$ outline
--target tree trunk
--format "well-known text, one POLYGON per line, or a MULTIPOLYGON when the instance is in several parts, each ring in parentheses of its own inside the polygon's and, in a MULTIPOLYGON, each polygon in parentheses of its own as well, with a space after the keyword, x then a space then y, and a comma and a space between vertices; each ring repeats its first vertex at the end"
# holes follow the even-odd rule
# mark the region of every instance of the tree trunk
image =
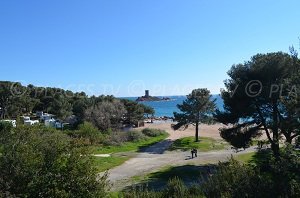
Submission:
POLYGON ((273 102, 273 125, 272 129, 273 135, 273 142, 271 146, 275 158, 278 159, 279 155, 280 155, 279 150, 279 140, 278 123, 278 109, 277 102, 275 99, 273 102))
POLYGON ((198 134, 199 132, 199 124, 197 121, 196 126, 196 130, 195 137, 195 141, 198 142, 199 140, 198 134))
POLYGON ((293 139, 290 134, 285 136, 286 138, 286 142, 290 144, 292 143, 292 139, 293 139))

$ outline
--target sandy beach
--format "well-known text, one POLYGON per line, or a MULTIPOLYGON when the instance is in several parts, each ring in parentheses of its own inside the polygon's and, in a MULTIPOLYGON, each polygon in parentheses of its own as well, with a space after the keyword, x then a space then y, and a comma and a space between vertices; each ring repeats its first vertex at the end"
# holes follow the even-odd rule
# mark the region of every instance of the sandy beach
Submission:
MULTIPOLYGON (((148 123, 143 127, 138 128, 139 130, 145 128, 152 128, 159 129, 167 131, 170 135, 168 139, 173 140, 175 140, 184 137, 194 136, 195 134, 195 127, 192 125, 190 125, 187 129, 183 130, 179 130, 175 131, 171 128, 171 124, 175 124, 173 122, 165 121, 161 121, 163 122, 148 124, 148 123)), ((199 127, 199 137, 210 137, 216 139, 223 139, 220 137, 219 128, 226 126, 221 124, 217 124, 211 125, 201 124, 199 127)))
MULTIPOLYGON (((146 123, 144 127, 137 128, 137 130, 140 130, 144 128, 152 128, 164 130, 170 134, 169 138, 167 139, 174 140, 179 139, 185 137, 195 136, 195 126, 191 125, 186 129, 184 130, 179 130, 175 131, 171 128, 171 124, 174 124, 174 122, 168 121, 161 121, 159 122, 150 124, 146 123)), ((220 133, 219 129, 227 126, 220 123, 219 123, 211 125, 203 124, 199 124, 199 137, 208 137, 216 139, 221 139, 223 140, 221 136, 220 137, 220 133)), ((256 139, 261 140, 267 140, 267 137, 264 131, 262 131, 262 135, 261 136, 256 138, 256 139)))

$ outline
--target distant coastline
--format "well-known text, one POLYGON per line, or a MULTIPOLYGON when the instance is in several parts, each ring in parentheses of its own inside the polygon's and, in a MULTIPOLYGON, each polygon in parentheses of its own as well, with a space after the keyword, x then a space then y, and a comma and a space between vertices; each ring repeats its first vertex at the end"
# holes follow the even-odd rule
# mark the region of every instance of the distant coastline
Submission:
POLYGON ((139 97, 135 100, 138 102, 151 101, 170 101, 171 99, 172 98, 166 97, 162 97, 162 98, 154 96, 148 96, 150 97, 141 96, 143 97, 139 97))
POLYGON ((165 97, 159 98, 161 97, 152 96, 150 95, 149 90, 145 90, 145 95, 137 98, 136 100, 137 102, 150 101, 169 101, 170 99, 169 97, 165 97))
MULTIPOLYGON (((178 104, 182 104, 182 103, 186 98, 186 96, 179 95, 175 96, 156 96, 161 98, 166 97, 170 98, 170 100, 150 101, 137 101, 154 108, 155 112, 154 116, 158 118, 166 117, 170 117, 169 118, 174 116, 173 113, 175 112, 179 112, 179 110, 177 107, 178 104)), ((218 109, 223 110, 223 101, 219 94, 212 95, 213 99, 216 99, 216 105, 218 109)), ((130 100, 135 101, 139 98, 137 97, 121 97, 121 98, 130 100)))

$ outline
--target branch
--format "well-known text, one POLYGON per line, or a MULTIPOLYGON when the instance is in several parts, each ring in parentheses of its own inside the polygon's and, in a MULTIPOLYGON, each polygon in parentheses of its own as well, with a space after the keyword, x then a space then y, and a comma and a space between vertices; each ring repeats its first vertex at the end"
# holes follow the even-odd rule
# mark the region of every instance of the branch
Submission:
POLYGON ((266 125, 265 119, 263 117, 262 113, 256 103, 255 105, 257 110, 260 118, 262 120, 262 124, 267 136, 269 141, 273 144, 273 140, 271 138, 270 134, 266 125))
POLYGON ((298 136, 299 136, 299 134, 295 134, 291 136, 291 139, 293 139, 298 136))

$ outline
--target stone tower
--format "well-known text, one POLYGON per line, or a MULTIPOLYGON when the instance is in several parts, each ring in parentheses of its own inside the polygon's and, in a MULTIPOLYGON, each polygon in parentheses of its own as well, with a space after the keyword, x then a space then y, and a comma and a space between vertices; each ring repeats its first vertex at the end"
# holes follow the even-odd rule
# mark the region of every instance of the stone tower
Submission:
POLYGON ((149 94, 149 90, 145 90, 145 97, 149 98, 147 97, 151 96, 149 94))

